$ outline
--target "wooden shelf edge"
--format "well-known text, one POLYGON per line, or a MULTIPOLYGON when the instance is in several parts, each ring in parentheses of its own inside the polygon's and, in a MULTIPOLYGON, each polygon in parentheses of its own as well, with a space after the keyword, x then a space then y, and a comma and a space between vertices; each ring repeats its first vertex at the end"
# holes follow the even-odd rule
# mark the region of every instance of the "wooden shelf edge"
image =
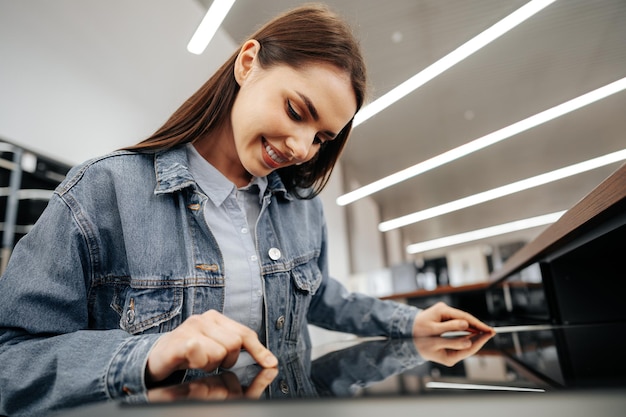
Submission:
POLYGON ((510 258, 501 268, 490 275, 489 279, 492 283, 508 276, 538 261, 542 256, 563 246, 577 236, 577 233, 589 223, 596 220, 613 207, 626 200, 626 164, 624 164, 570 209, 556 222, 551 225, 535 239, 523 247, 510 258))
POLYGON ((440 286, 433 290, 418 290, 409 292, 392 294, 387 296, 379 297, 384 300, 391 300, 407 298, 415 298, 456 293, 464 292, 479 291, 488 288, 491 284, 491 282, 483 282, 479 283, 459 286, 440 286))

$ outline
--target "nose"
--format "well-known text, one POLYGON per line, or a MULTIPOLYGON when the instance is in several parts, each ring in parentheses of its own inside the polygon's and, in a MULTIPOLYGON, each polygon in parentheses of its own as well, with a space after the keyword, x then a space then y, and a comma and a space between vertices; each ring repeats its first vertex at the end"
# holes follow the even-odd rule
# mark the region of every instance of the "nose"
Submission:
POLYGON ((310 149, 313 143, 313 139, 308 139, 308 135, 304 134, 297 135, 290 135, 286 140, 285 144, 290 155, 289 156, 298 162, 303 162, 307 160, 309 156, 310 149))

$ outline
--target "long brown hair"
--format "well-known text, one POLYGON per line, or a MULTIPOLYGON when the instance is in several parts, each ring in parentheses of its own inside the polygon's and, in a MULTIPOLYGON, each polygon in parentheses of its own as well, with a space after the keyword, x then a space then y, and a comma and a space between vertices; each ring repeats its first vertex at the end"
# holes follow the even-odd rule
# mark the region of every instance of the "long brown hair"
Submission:
MULTIPOLYGON (((365 67, 359 45, 348 24, 324 5, 308 4, 283 13, 267 23, 249 37, 258 41, 261 46, 258 54, 260 67, 267 68, 284 63, 295 68, 320 62, 332 64, 349 74, 359 110, 364 103, 366 91, 366 78, 365 67)), ((216 130, 228 121, 233 104, 240 88, 234 77, 234 66, 238 50, 226 61, 204 85, 179 107, 161 128, 148 138, 138 144, 125 149, 148 152, 154 152, 174 147, 180 144, 194 141, 216 130)), ((301 165, 294 165, 277 170, 286 187, 299 198, 311 198, 319 193, 325 186, 352 129, 352 119, 334 140, 327 142, 313 159, 301 165)))

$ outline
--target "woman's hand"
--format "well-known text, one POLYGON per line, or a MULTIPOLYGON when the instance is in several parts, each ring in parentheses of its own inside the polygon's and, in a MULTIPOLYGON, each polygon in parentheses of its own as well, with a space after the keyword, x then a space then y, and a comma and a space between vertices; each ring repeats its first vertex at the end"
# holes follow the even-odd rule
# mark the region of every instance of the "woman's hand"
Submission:
POLYGON ((473 355, 479 351, 487 341, 493 337, 496 333, 483 333, 476 335, 470 335, 451 338, 445 337, 418 337, 414 339, 415 346, 421 357, 426 360, 439 363, 449 367, 453 366, 461 360, 473 355))
POLYGON ((278 362, 275 356, 266 348, 259 341, 256 333, 249 328, 228 318, 215 310, 211 310, 199 315, 191 316, 178 327, 172 331, 164 334, 156 343, 149 355, 146 370, 147 378, 154 383, 163 380, 175 371, 183 369, 200 369, 211 372, 219 367, 227 368, 232 367, 236 362, 241 350, 245 349, 260 366, 267 368, 276 367, 278 362))
POLYGON ((442 302, 440 302, 417 314, 413 326, 413 337, 424 336, 438 336, 446 332, 453 331, 468 331, 474 333, 496 333, 493 329, 482 322, 470 314, 458 309, 449 306, 442 302))
POLYGON ((219 375, 211 376, 195 381, 183 384, 157 388, 148 391, 147 396, 149 402, 171 402, 183 400, 207 400, 246 399, 256 399, 260 398, 264 391, 278 374, 278 368, 262 368, 250 385, 249 387, 242 387, 236 375, 230 372, 225 372, 219 375))

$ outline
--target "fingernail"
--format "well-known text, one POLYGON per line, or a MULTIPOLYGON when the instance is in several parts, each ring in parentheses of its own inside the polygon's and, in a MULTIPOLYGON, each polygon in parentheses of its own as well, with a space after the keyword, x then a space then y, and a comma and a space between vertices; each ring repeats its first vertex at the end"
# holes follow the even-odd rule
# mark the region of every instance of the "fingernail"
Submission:
POLYGON ((278 361, 276 357, 272 354, 269 354, 265 356, 263 360, 263 365, 269 367, 274 367, 278 365, 278 361))

